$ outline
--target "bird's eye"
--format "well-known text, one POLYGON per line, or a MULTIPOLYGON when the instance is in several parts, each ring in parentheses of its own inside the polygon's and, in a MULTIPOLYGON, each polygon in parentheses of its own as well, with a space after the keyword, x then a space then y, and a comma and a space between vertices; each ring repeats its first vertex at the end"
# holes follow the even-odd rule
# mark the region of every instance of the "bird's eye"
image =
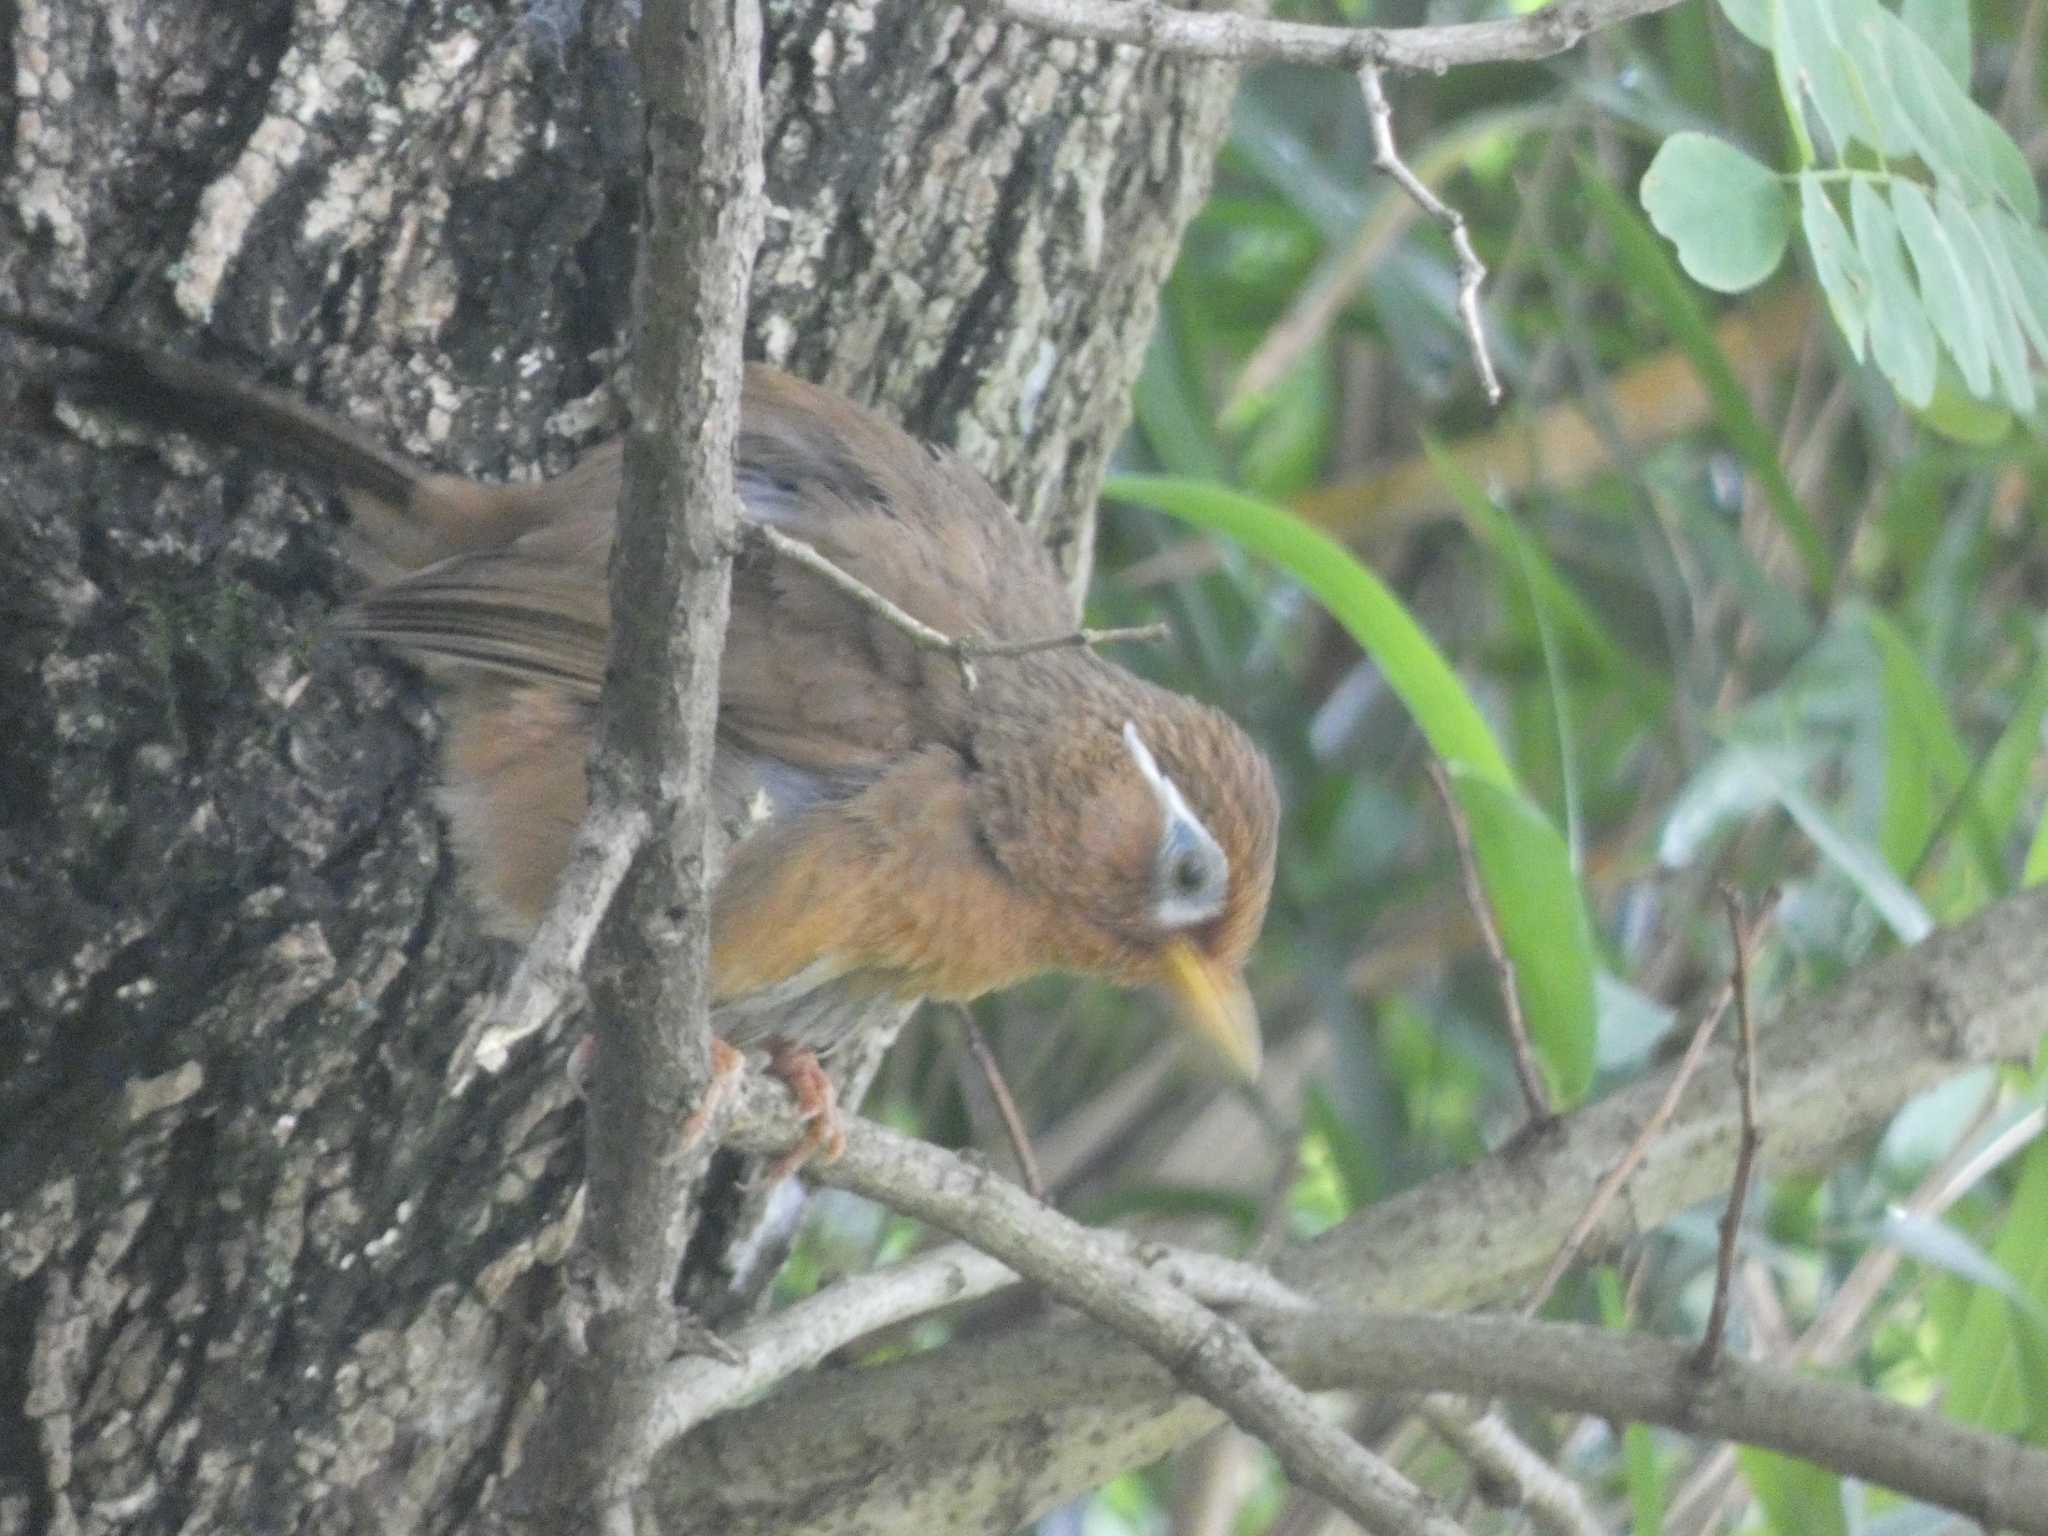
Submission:
POLYGON ((1165 930, 1182 929, 1214 919, 1223 911, 1228 894, 1229 862, 1218 842, 1190 806, 1176 783, 1162 770, 1133 725, 1126 722, 1123 736, 1133 759, 1157 799, 1163 826, 1153 871, 1152 921, 1165 930))

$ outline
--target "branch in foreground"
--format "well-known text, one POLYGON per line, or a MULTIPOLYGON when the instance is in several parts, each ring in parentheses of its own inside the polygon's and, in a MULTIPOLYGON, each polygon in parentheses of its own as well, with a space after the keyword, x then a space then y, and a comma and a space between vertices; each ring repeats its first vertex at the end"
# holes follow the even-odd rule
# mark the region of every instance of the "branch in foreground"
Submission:
POLYGON ((649 1400, 683 1333, 671 1295, 692 1226, 694 1192, 711 1152, 679 1133, 711 1082, 709 948, 715 822, 710 784, 738 502, 734 476, 742 370, 741 347, 754 254, 764 225, 760 84, 761 22, 757 0, 646 0, 633 44, 644 95, 644 174, 633 298, 635 337, 620 505, 609 570, 611 621, 599 740, 590 775, 590 816, 601 821, 643 816, 651 833, 625 862, 610 916, 550 915, 549 934, 595 930, 588 980, 596 1048, 585 1120, 585 1213, 564 1307, 572 1350, 534 1438, 533 1481, 508 1496, 508 1506, 535 1528, 632 1532, 632 1508, 655 1449, 645 1432, 649 1400))
MULTIPOLYGON (((1219 1415, 1175 1388, 1146 1355, 1105 1330, 1055 1317, 883 1367, 810 1379, 803 1390, 731 1413, 665 1452, 649 1493, 660 1501, 670 1536, 772 1532, 779 1536, 866 1524, 875 1529, 947 1528, 1046 1509, 1215 1428, 1219 1415), (720 1484, 753 1490, 750 1498, 726 1497, 720 1484)), ((1826 1163, 1882 1127, 1906 1100, 1972 1064, 2026 1058, 2037 1046, 2048 1007, 2048 969, 2038 937, 2048 926, 2048 887, 2001 902, 1967 922, 1863 968, 1830 993, 1783 1010, 1759 1031, 1759 1113, 1771 1125, 1777 1165, 1790 1170, 1826 1163)), ((1281 1255, 1281 1279, 1324 1304, 1451 1311, 1501 1302, 1537 1276, 1668 1089, 1676 1067, 1669 1067, 1561 1121, 1553 1138, 1439 1177, 1359 1213, 1330 1234, 1281 1255)), ((1597 1252, 1728 1188, 1739 1132, 1739 1109, 1725 1045, 1688 1089, 1665 1134, 1647 1150, 1628 1192, 1592 1234, 1597 1252)))
MULTIPOLYGON (((1260 1373, 1232 1376, 1246 1357, 1228 1341, 1250 1337, 1196 1300, 1204 1294, 1238 1310, 1261 1342, 1306 1387, 1473 1393, 1738 1440, 1813 1460, 2000 1527, 2048 1536, 2048 1453, 1869 1393, 1779 1368, 1729 1360, 1702 1374, 1688 1345, 1672 1340, 1521 1319, 1379 1312, 1345 1305, 1312 1306, 1253 1266, 1084 1229, 949 1153, 857 1120, 841 1162, 813 1169, 823 1179, 961 1232, 1014 1260, 1054 1294, 1138 1339, 1164 1363, 1262 1434, 1294 1433, 1263 1403, 1260 1373)), ((672 1369, 665 1380, 650 1438, 669 1440, 737 1397, 873 1329, 998 1287, 1007 1277, 992 1259, 954 1246, 824 1293, 742 1336, 750 1360, 738 1367, 690 1361, 672 1369)), ((732 1145, 761 1155, 776 1152, 801 1132, 779 1087, 754 1083, 734 1123, 732 1145)), ((1322 1453, 1288 1440, 1275 1448, 1299 1478, 1304 1460, 1322 1453)), ((1458 1529, 1437 1516, 1415 1525, 1399 1511, 1389 1531, 1458 1529)), ((1314 1472, 1303 1482, 1330 1497, 1329 1476, 1314 1472)), ((1573 1529, 1568 1509, 1558 1505, 1552 1528, 1573 1529)), ((1310 1407, 1314 1425, 1342 1434, 1310 1407)))
POLYGON ((449 1096, 460 1096, 479 1070, 493 1076, 503 1071, 515 1046, 566 1018, 583 999, 583 980, 590 947, 627 871, 651 835, 651 820, 638 805, 595 808, 585 819, 548 910, 525 949, 505 989, 453 1055, 447 1074, 449 1096))
POLYGON ((1436 71, 1482 63, 1539 60, 1569 50, 1593 32, 1674 6, 1680 0, 1557 0, 1545 9, 1511 19, 1407 28, 1347 28, 1266 20, 1233 12, 1181 10, 1154 0, 986 0, 991 11, 1052 35, 1136 45, 1155 52, 1239 62, 1274 61, 1333 66, 1353 72, 1372 62, 1395 69, 1436 71))
MULTIPOLYGON (((1020 1188, 937 1148, 865 1122, 849 1125, 845 1153, 820 1171, 821 1179, 960 1234, 1067 1302, 1131 1338, 1247 1430, 1262 1437, 1299 1485, 1316 1491, 1368 1527, 1396 1536, 1464 1536, 1458 1524, 1434 1508, 1414 1485, 1363 1447, 1269 1361, 1240 1326, 1197 1300, 1180 1284, 1035 1200, 1020 1188)), ((787 1105, 756 1090, 731 1124, 727 1145, 751 1153, 772 1154, 790 1143, 787 1105)))
MULTIPOLYGON (((738 1332, 726 1341, 740 1358, 730 1363, 696 1357, 677 1362, 664 1377, 650 1420, 649 1435, 657 1444, 672 1441, 726 1410, 874 1333, 979 1299, 1019 1283, 1017 1272, 967 1242, 952 1242, 890 1267, 849 1277, 738 1332)), ((1207 1305, 1255 1309, 1266 1316, 1307 1309, 1313 1304, 1280 1284, 1257 1266, 1194 1250, 1170 1248, 1114 1231, 1096 1231, 1095 1239, 1132 1262, 1146 1265, 1207 1305)))
POLYGON ((1312 1385, 1398 1390, 1418 1385, 1480 1395, 1504 1395, 1564 1409, 1770 1447, 1967 1515, 1989 1528, 2048 1536, 2048 1454, 2004 1435, 1977 1430, 1870 1393, 1775 1367, 1728 1359, 1707 1376, 1694 1369, 1692 1347, 1682 1342, 1589 1327, 1486 1316, 1451 1317, 1359 1312, 1339 1307, 1277 1324, 1260 1335, 1312 1385))

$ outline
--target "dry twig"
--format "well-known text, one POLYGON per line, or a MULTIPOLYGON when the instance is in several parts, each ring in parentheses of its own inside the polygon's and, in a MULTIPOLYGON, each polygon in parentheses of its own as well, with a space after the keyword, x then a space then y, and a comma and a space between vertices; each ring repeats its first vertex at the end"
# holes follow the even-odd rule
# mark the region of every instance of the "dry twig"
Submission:
POLYGON ((919 648, 951 657, 959 668, 964 687, 971 692, 979 685, 974 658, 1011 658, 1049 650, 1088 647, 1131 641, 1157 641, 1171 632, 1163 621, 1141 626, 1097 630, 1080 628, 1048 636, 1013 641, 981 636, 949 636, 918 619, 807 544, 765 524, 748 523, 745 531, 778 555, 804 567, 902 633, 919 648))
POLYGON ((1458 310, 1488 404, 1499 404, 1503 390, 1486 340, 1478 299, 1487 270, 1473 247, 1467 222, 1459 211, 1437 197, 1401 158, 1393 133, 1392 110, 1385 93, 1381 64, 1368 61, 1357 70, 1370 118, 1376 167, 1394 179, 1425 214, 1444 228, 1459 262, 1458 310))
POLYGON ((971 1009, 964 1005, 956 1005, 966 1044, 985 1080, 1012 1145, 1025 1190, 1042 1203, 1047 1197, 1046 1184, 1034 1150, 1029 1132, 995 1054, 971 1009))
POLYGON ((1528 14, 1499 20, 1402 28, 1353 28, 1274 21, 1230 11, 1183 10, 1157 0, 989 0, 990 10, 1052 35, 1132 44, 1159 53, 1244 62, 1269 60, 1357 69, 1370 62, 1397 69, 1440 72, 1462 65, 1547 58, 1568 50, 1593 32, 1674 6, 1679 0, 1564 0, 1528 14))
POLYGON ((1529 1109, 1531 1126, 1542 1126, 1553 1118, 1548 1092, 1534 1054, 1520 1002, 1518 980, 1479 876, 1468 824, 1442 763, 1431 757, 1427 770, 1443 803, 1453 836, 1466 897, 1496 975, 1518 1079, 1529 1109))
POLYGON ((1733 1057, 1740 1109, 1740 1140, 1728 1203, 1721 1220, 1714 1293, 1705 1332, 1694 1358, 1697 1370, 1710 1373, 1718 1362, 1724 1341, 1738 1237, 1761 1138, 1757 1115, 1755 1031, 1749 1005, 1749 948, 1751 939, 1740 894, 1725 887, 1721 893, 1727 908, 1733 951, 1732 989, 1739 1030, 1739 1046, 1733 1057))

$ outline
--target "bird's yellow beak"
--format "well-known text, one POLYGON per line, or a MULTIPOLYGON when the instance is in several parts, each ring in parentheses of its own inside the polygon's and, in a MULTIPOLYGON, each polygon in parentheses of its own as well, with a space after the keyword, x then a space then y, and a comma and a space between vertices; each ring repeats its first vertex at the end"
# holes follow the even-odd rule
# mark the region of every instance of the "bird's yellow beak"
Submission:
POLYGON ((1262 1047, 1256 1008, 1240 974, 1222 969, 1184 940, 1167 945, 1163 979, 1186 1023, 1220 1050, 1235 1070, 1247 1081, 1255 1080, 1260 1072, 1262 1047))

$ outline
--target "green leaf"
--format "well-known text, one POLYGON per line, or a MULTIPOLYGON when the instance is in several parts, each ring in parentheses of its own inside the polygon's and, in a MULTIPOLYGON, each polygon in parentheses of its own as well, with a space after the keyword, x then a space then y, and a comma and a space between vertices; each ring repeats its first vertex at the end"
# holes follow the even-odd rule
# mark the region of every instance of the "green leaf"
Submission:
POLYGON ((1957 255, 1949 235, 1919 187, 1902 178, 1893 183, 1893 207, 1917 272, 1919 289, 1934 327, 1961 371, 1963 382, 1974 397, 1988 398, 1991 387, 1990 351, 1983 318, 1975 304, 1970 277, 1957 255))
POLYGON ((1991 1258, 2011 1281, 2014 1290, 1981 1286, 1972 1291, 1959 1328, 1939 1363, 1949 1385, 1944 1407, 1958 1421, 2007 1432, 2026 1432, 2038 1442, 2040 1426, 2030 1409, 2028 1383, 2035 1371, 2025 1355, 2040 1342, 2023 1340, 2022 1332, 2040 1329, 2036 1319, 2048 1300, 2048 1140, 2037 1140, 2025 1157, 1991 1258))
POLYGON ((1179 331, 1170 312, 1163 313, 1154 329, 1134 393, 1134 411, 1139 429, 1157 460, 1175 473, 1219 477, 1226 471, 1223 456, 1210 430, 1207 411, 1201 406, 1179 342, 1179 331))
POLYGON ((2039 223, 2042 208, 2039 190, 2025 154, 1995 118, 1972 101, 1970 111, 1983 145, 1983 166, 2000 199, 2030 226, 2039 223))
POLYGON ((2045 811, 2037 824, 2022 869, 2021 884, 2023 888, 2033 888, 2048 879, 2048 811, 2045 811))
POLYGON ((1723 140, 1698 132, 1681 132, 1666 139, 1642 179, 1638 195, 1655 228, 1675 245, 1680 263, 1694 280, 1719 292, 1738 293, 1754 287, 1779 266, 1790 233, 1791 214, 1783 184, 1769 168, 1723 140))
MULTIPOLYGON (((2023 334, 2041 357, 2048 360, 2048 304, 2037 310, 2014 253, 2017 244, 2011 232, 2026 233, 2007 210, 1984 203, 1972 210, 1979 237, 1978 252, 1992 273, 2009 314, 2004 321, 2017 337, 2023 334)), ((2048 291, 2040 296, 2048 301, 2048 291)))
POLYGON ((1973 447, 1989 447, 2000 443, 2011 431, 2015 419, 2005 406, 1972 395, 1964 386, 1952 363, 1945 356, 1938 365, 1934 396, 1921 418, 1928 426, 1953 441, 1973 447))
POLYGON ((1736 30, 1758 47, 1766 49, 1770 47, 1772 0, 1720 0, 1720 8, 1736 30))
POLYGON ((2003 386, 2003 397, 2019 414, 2031 414, 2035 396, 2021 325, 2012 311, 2011 296, 1972 217, 1970 210, 1948 185, 1939 190, 1939 216, 1962 269, 1969 275, 1972 302, 1983 321, 1992 365, 2003 386))
POLYGON ((1328 345, 1319 342, 1259 401, 1257 419, 1247 430, 1238 458, 1240 480, 1257 494, 1281 500, 1309 487, 1321 469, 1333 430, 1334 394, 1328 345))
POLYGON ((2004 251, 2018 282, 2021 299, 2019 305, 2025 325, 2037 348, 2048 357, 2048 346, 2043 345, 2042 338, 2048 335, 2048 236, 2040 230, 2027 226, 2001 210, 1993 219, 2001 235, 2004 251))
POLYGON ((1851 141, 1876 142, 1883 136, 1883 115, 1874 110, 1873 82, 1852 74, 1850 57, 1837 26, 1836 6, 1851 13, 1840 18, 1845 25, 1857 25, 1867 13, 1870 0, 1836 0, 1832 3, 1779 4, 1774 53, 1782 76, 1795 80, 1803 96, 1812 103, 1839 157, 1851 141))
POLYGON ((1902 883, 1878 851, 1840 827, 1801 789, 1789 783, 1781 787, 1780 803, 1826 860, 1848 879, 1902 943, 1916 944, 1934 930, 1934 922, 1917 896, 1902 883))
POLYGON ((1534 598, 1576 649, 1590 656, 1622 686, 1627 699, 1644 718, 1660 718, 1669 704, 1670 686, 1659 672, 1642 664, 1614 639, 1604 622, 1557 569, 1539 541, 1523 532, 1513 516, 1494 502, 1471 473, 1461 466, 1433 435, 1424 434, 1423 447, 1440 480, 1457 501, 1474 533, 1499 561, 1510 568, 1514 582, 1526 578, 1534 598))
POLYGON ((1868 314, 1873 359, 1905 403, 1916 410, 1924 410, 1933 398, 1937 370, 1934 332, 1908 270, 1897 223, 1884 196, 1867 176, 1853 178, 1850 189, 1851 211, 1857 243, 1871 281, 1871 301, 1868 314))
POLYGON ((1118 476, 1105 487, 1105 497, 1145 505, 1233 539, 1253 554, 1277 564, 1313 593, 1373 659, 1445 764, 1472 827, 1475 856, 1521 986, 1525 1017, 1564 1103, 1580 1097, 1590 1082, 1594 1029, 1593 940, 1564 839, 1522 794, 1492 731, 1449 664, 1396 597, 1348 549, 1286 510, 1216 485, 1157 477, 1118 476))
POLYGON ((1737 1460, 1775 1536, 1848 1536, 1849 1527, 1842 1499, 1842 1483, 1838 1475, 1813 1464, 1754 1447, 1737 1446, 1737 1460))
POLYGON ((1450 780, 1470 826, 1475 858, 1509 958, 1529 1031, 1558 1104, 1578 1103, 1592 1084, 1595 1063, 1594 940, 1563 837, 1523 795, 1453 768, 1450 780))
POLYGON ((1968 759, 1940 695, 1902 630, 1883 612, 1871 608, 1863 615, 1878 651, 1884 706, 1885 769, 1884 808, 1880 845, 1886 862, 1895 870, 1910 870, 1932 834, 1943 795, 1960 787, 1968 776, 1968 759))
POLYGON ((1753 816, 1762 808, 1776 803, 1785 785, 1798 782, 1818 761, 1821 753, 1813 746, 1761 746, 1738 741, 1723 748, 1696 771, 1668 808, 1658 842, 1658 860, 1668 868, 1680 868, 1698 859, 1709 842, 1729 826, 1753 816))
POLYGON ((1981 134, 1970 113, 1971 102, 1940 59, 1911 29, 1887 15, 1878 24, 1893 89, 1903 110, 1921 158, 1940 180, 1984 186, 1981 134))
POLYGON ((1232 538, 1250 552, 1283 568, 1313 594, 1376 661, 1391 688, 1406 704, 1435 751, 1449 765, 1512 790, 1515 780, 1493 733, 1449 663, 1393 593, 1345 547, 1285 509, 1216 485, 1183 479, 1127 475, 1113 477, 1105 487, 1105 497, 1146 506, 1232 538))
POLYGON ((1900 12, 1901 20, 1921 39, 1948 70, 1960 88, 1967 91, 1970 83, 1972 64, 1971 26, 1968 0, 1905 0, 1900 12))
POLYGON ((1891 63, 1885 47, 1888 29, 1897 23, 1869 0, 1849 0, 1842 12, 1831 17, 1830 33, 1842 56, 1842 66, 1853 89, 1861 114, 1858 138, 1875 149, 1882 158, 1895 159, 1912 157, 1919 147, 1909 115, 1893 85, 1891 63))
POLYGON ((1802 228, 1827 302, 1852 356, 1860 363, 1865 357, 1865 343, 1873 297, 1873 275, 1829 196, 1826 184, 1810 171, 1799 176, 1802 228))
POLYGON ((1813 589, 1824 596, 1833 585, 1833 564, 1819 534, 1779 462, 1775 442, 1751 410, 1748 397, 1722 353, 1691 291, 1682 283, 1655 238, 1595 169, 1582 169, 1580 189, 1613 242, 1630 284, 1656 308, 1687 356, 1713 404, 1717 418, 1732 447, 1758 477, 1769 504, 1803 562, 1813 589))

